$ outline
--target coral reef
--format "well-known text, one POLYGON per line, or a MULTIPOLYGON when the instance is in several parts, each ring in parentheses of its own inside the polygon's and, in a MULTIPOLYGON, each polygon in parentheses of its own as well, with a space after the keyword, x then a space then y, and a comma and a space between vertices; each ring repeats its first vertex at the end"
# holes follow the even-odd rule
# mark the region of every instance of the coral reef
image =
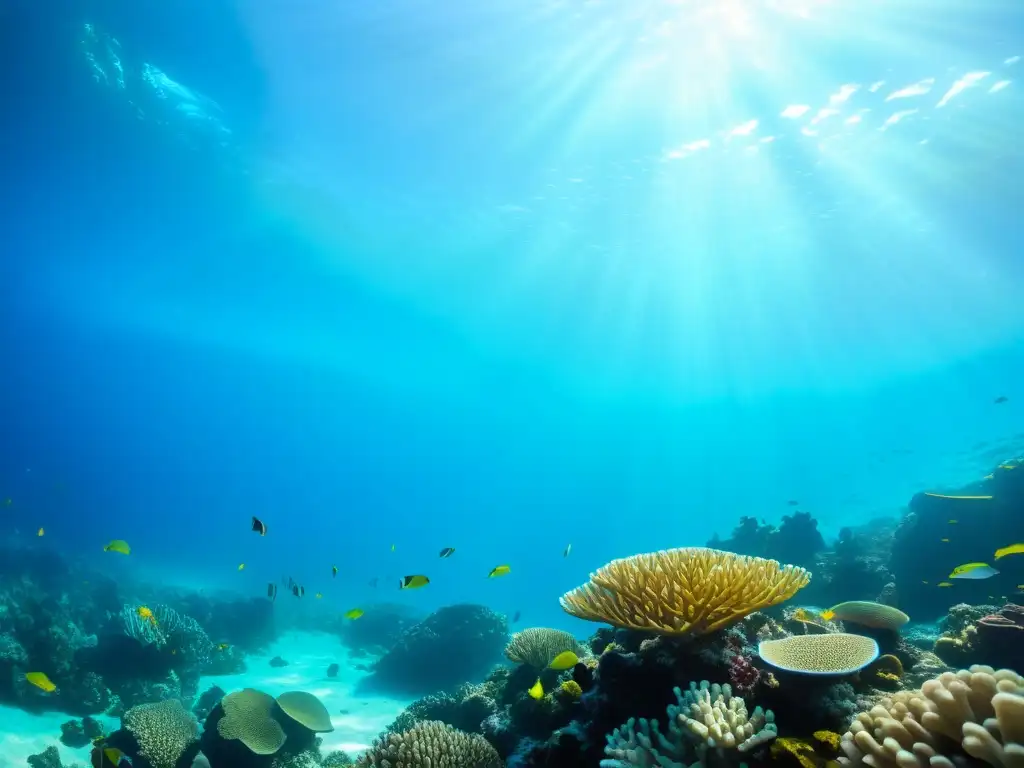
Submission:
POLYGON ((444 723, 433 721, 425 721, 417 724, 405 732, 387 734, 377 741, 354 764, 360 768, 501 768, 502 762, 497 752, 485 739, 477 735, 465 734, 444 723))
POLYGON ((514 662, 524 664, 543 670, 560 654, 566 651, 571 651, 580 657, 587 654, 572 634, 564 631, 546 628, 528 628, 514 634, 505 648, 505 656, 514 662))

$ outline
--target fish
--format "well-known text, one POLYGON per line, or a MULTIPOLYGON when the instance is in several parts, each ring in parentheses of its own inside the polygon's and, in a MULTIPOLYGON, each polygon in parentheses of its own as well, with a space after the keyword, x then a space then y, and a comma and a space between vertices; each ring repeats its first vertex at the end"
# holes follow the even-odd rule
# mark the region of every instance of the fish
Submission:
POLYGON ((518 622, 521 616, 521 611, 517 610, 516 610, 512 618, 511 623, 515 623, 518 622))
POLYGON ((243 562, 244 563, 240 563, 237 568, 238 571, 243 571, 245 568, 245 563, 243 562))
POLYGON ((539 677, 534 684, 528 691, 528 695, 535 700, 539 700, 543 698, 544 694, 544 690, 539 677))
POLYGON ((130 546, 123 540, 113 540, 103 547, 103 551, 108 552, 114 552, 126 555, 129 555, 131 551, 130 546))
POLYGON ((317 592, 316 594, 315 592, 315 598, 318 599, 322 599, 323 596, 321 592, 317 592))
POLYGON ((130 765, 130 761, 126 757, 122 751, 115 747, 107 747, 102 750, 102 754, 106 761, 115 767, 119 766, 122 761, 130 765))
POLYGON ((948 581, 938 582, 937 586, 944 588, 951 587, 954 585, 950 582, 948 581))
POLYGON ((488 578, 494 578, 505 575, 511 572, 510 566, 506 565, 499 565, 492 569, 488 574, 488 578))
POLYGON ((971 571, 977 568, 988 567, 988 564, 983 562, 970 562, 958 566, 953 569, 949 576, 951 577, 971 571))
POLYGON ((572 650, 567 650, 560 653, 553 659, 549 665, 550 669, 561 671, 569 669, 575 666, 579 661, 578 657, 572 650))
POLYGON ((955 519, 950 519, 949 521, 948 519, 948 524, 957 524, 959 520, 955 519))
POLYGON ((395 551, 395 544, 392 544, 390 547, 390 551, 393 552, 395 551))
POLYGON ((230 646, 228 643, 219 643, 216 647, 218 651, 223 651, 227 650, 230 646))
POLYGON ((332 578, 336 578, 336 577, 338 573, 338 568, 335 564, 332 567, 332 578))
POLYGON ((45 692, 50 693, 56 690, 56 686, 48 677, 45 673, 39 672, 30 672, 25 674, 25 680, 29 683, 45 692))
POLYGON ((155 627, 157 626, 157 621, 151 609, 146 606, 142 605, 135 610, 140 619, 147 621, 155 627))
POLYGON ((1014 587, 1018 590, 1024 590, 1024 584, 1019 584, 1014 587))
POLYGON ((937 498, 956 500, 990 500, 994 497, 991 495, 948 495, 930 492, 925 492, 924 495, 937 498))
POLYGON ((1020 554, 1024 554, 1024 543, 1017 543, 998 549, 995 553, 993 558, 997 560, 1009 555, 1020 554))
POLYGON ((835 612, 828 608, 827 610, 820 612, 819 616, 826 621, 831 621, 835 616, 835 612))
POLYGON ((297 584, 293 584, 291 592, 292 591, 293 595, 300 598, 304 596, 305 592, 304 587, 297 584))
POLYGON ((327 671, 327 677, 332 678, 337 677, 340 667, 337 663, 333 663, 328 666, 327 671))
POLYGON ((563 552, 563 557, 568 557, 571 552, 572 544, 570 544, 572 543, 568 544, 563 552))
POLYGON ((1006 396, 998 396, 993 400, 993 404, 1002 404, 1008 402, 1009 398, 1006 396))
POLYGON ((799 607, 794 610, 792 617, 795 620, 803 622, 809 622, 814 620, 814 616, 809 611, 801 607, 799 607))
POLYGON ((439 555, 440 558, 448 558, 455 553, 455 548, 451 547, 446 547, 441 549, 439 555))
POLYGON ((980 566, 963 572, 950 574, 949 578, 953 579, 968 580, 978 580, 987 579, 999 574, 998 570, 986 564, 980 564, 980 566))
POLYGON ((277 584, 270 582, 269 584, 268 582, 267 597, 272 600, 272 601, 276 599, 277 591, 277 584))
POLYGON ((45 531, 43 527, 40 527, 37 532, 37 536, 40 537, 44 536, 45 531))
POLYGON ((364 610, 357 608, 355 608, 348 611, 344 614, 344 618, 352 620, 356 620, 364 615, 364 610))
POLYGON ((930 583, 926 580, 922 580, 922 584, 927 585, 930 583))
POLYGON ((429 584, 430 582, 429 578, 424 575, 408 575, 400 579, 400 589, 415 589, 423 587, 429 584))
POLYGON ((252 516, 251 530, 257 533, 262 536, 266 536, 267 529, 264 523, 256 517, 252 516))
POLYGON ((942 538, 940 541, 943 543, 949 543, 951 539, 947 538, 942 538))
POLYGON ((790 506, 796 506, 800 505, 798 500, 791 499, 786 502, 790 506))

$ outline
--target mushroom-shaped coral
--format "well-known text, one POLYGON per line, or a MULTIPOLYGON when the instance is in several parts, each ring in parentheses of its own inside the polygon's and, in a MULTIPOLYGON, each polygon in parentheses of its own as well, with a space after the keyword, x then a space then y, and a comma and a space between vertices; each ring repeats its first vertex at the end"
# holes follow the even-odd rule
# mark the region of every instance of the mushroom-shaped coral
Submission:
POLYGON ((496 750, 482 736, 466 734, 438 721, 423 721, 401 734, 387 733, 356 761, 357 768, 501 768, 502 762, 496 750))
POLYGON ((560 601, 566 612, 583 619, 609 623, 615 626, 678 635, 708 633, 722 628, 755 611, 787 600, 808 583, 812 575, 802 568, 756 557, 750 557, 708 548, 677 548, 615 560, 591 574, 589 582, 565 594, 560 601))
POLYGON ((879 655, 878 643, 871 638, 859 635, 843 633, 828 634, 798 635, 780 639, 763 641, 759 644, 758 652, 763 661, 777 669, 804 674, 825 675, 842 675, 857 672, 872 663, 879 655))
POLYGON ((217 723, 217 733, 225 740, 238 740, 252 752, 258 755, 268 755, 276 753, 284 744, 286 737, 281 726, 272 716, 275 699, 269 695, 251 687, 225 695, 220 704, 224 715, 217 723))
POLYGON ((122 719, 124 728, 134 736, 139 745, 139 754, 151 763, 154 768, 173 768, 181 755, 198 737, 198 725, 192 714, 187 711, 179 699, 170 699, 164 701, 136 706, 125 712, 122 719))
POLYGON ((869 711, 859 714, 843 738, 841 746, 845 756, 838 759, 847 766, 867 765, 873 768, 912 768, 916 766, 942 768, 970 764, 972 757, 991 765, 1012 768, 1024 765, 1024 678, 1009 670, 994 671, 991 667, 974 666, 967 670, 948 672, 924 683, 918 691, 901 692, 883 700, 869 711))
POLYGON ((505 654, 511 661, 542 669, 547 667, 559 654, 570 650, 578 656, 585 655, 580 645, 571 633, 560 630, 538 627, 525 629, 514 634, 505 648, 505 654))
POLYGON ((850 622, 875 629, 897 630, 909 621, 909 616, 905 613, 894 607, 880 603, 869 601, 848 601, 833 606, 828 612, 833 619, 850 622))
POLYGON ((332 732, 334 728, 328 711, 321 701, 314 695, 303 691, 291 691, 280 694, 276 700, 278 705, 286 715, 314 733, 323 733, 332 732))

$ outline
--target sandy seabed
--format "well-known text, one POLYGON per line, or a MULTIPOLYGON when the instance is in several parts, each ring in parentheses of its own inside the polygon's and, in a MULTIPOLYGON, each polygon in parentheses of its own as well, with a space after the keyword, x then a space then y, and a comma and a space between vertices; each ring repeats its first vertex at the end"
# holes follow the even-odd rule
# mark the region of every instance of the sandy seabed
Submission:
MULTIPOLYGON (((200 693, 214 684, 229 692, 246 687, 258 688, 274 696, 288 690, 302 690, 315 694, 330 712, 335 731, 323 735, 323 754, 340 749, 353 755, 367 748, 372 741, 413 700, 382 697, 356 696, 356 686, 367 673, 355 667, 366 659, 350 659, 335 636, 309 633, 294 633, 281 637, 264 654, 247 657, 248 672, 237 675, 203 677, 200 687, 200 693), (336 678, 327 678, 326 671, 331 663, 339 663, 340 670, 336 678), (276 655, 290 662, 288 666, 275 668, 268 663, 276 655)), ((16 708, 0 706, 0 768, 26 768, 28 757, 52 745, 58 747, 63 765, 67 768, 76 762, 88 766, 90 748, 72 749, 59 742, 60 725, 73 717, 61 712, 30 714, 16 708)), ((98 717, 108 729, 116 729, 120 724, 116 718, 98 717)))

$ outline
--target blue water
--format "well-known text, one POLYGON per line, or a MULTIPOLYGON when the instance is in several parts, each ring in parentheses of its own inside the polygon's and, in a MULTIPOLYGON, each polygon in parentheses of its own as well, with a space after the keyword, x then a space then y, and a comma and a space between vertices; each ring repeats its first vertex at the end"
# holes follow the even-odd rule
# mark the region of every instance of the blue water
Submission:
POLYGON ((0 444, 0 533, 91 560, 111 573, 257 595, 285 574, 324 594, 323 602, 278 601, 277 611, 333 611, 384 599, 431 607, 467 600, 523 615, 523 623, 580 628, 559 610, 557 598, 611 558, 726 536, 742 514, 778 521, 798 499, 828 535, 877 515, 899 515, 913 492, 971 481, 1024 444, 1024 267, 1021 227, 1024 7, 1015 2, 631 2, 354 3, 200 0, 146 3, 9 3, 3 12, 3 69, 0 444), (430 588, 399 593, 399 577, 428 573, 430 588), (128 559, 100 551, 112 537, 132 543, 128 559), (248 531, 252 514, 269 526, 265 539, 248 531), (512 566, 508 577, 485 578, 498 563, 512 566))

